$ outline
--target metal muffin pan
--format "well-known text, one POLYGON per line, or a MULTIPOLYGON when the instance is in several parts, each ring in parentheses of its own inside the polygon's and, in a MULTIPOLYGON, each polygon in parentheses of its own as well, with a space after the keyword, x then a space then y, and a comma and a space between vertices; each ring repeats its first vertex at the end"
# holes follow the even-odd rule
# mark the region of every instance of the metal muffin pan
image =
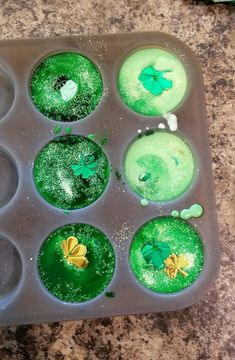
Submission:
MULTIPOLYGON (((0 304, 0 325, 46 322, 176 310, 189 306, 203 297, 217 276, 219 264, 219 249, 214 197, 203 82, 200 67, 194 54, 183 42, 172 36, 158 32, 110 35, 82 36, 64 38, 0 41, 0 92, 5 94, 0 103, 2 110, 0 122, 0 163, 1 167, 0 194, 5 191, 5 199, 0 199, 0 228, 1 240, 8 244, 0 257, 0 269, 5 269, 6 280, 11 276, 11 287, 1 291, 0 304), (117 77, 120 66, 127 55, 136 49, 149 46, 159 46, 169 50, 177 55, 185 66, 189 80, 188 92, 183 101, 173 112, 177 116, 179 127, 175 133, 185 139, 192 149, 195 157, 198 169, 191 187, 181 196, 174 200, 164 203, 150 203, 148 207, 142 207, 138 196, 132 192, 126 184, 123 172, 123 161, 128 146, 138 134, 138 129, 158 129, 158 124, 165 121, 162 117, 152 117, 140 115, 127 108, 120 98, 117 87, 117 77), (116 266, 113 278, 107 289, 115 292, 115 298, 107 298, 104 293, 87 302, 74 304, 64 303, 48 292, 40 280, 37 268, 37 255, 44 241, 50 233, 60 226, 74 222, 87 223, 99 228, 110 240, 116 253, 116 266), (203 217, 187 220, 198 230, 203 242, 205 259, 203 269, 197 280, 185 290, 171 294, 159 294, 145 288, 136 279, 129 266, 129 248, 134 235, 141 225, 153 218, 170 214, 172 210, 187 208, 196 202, 204 207, 203 217), (59 136, 65 135, 65 128, 70 126, 73 134, 87 135, 95 132, 98 136, 109 135, 109 141, 103 148, 110 164, 123 175, 119 180, 112 170, 107 188, 99 199, 88 207, 72 211, 66 215, 64 211, 51 206, 41 197, 36 189, 33 178, 33 164, 39 150, 56 136, 52 130, 58 124, 63 128, 59 136), (36 109, 31 100, 29 89, 30 79, 35 68, 42 59, 52 54, 66 51, 73 51, 85 55, 97 65, 101 73, 104 86, 103 97, 94 111, 84 119, 73 122, 58 123, 45 117, 36 109)), ((0 279, 4 284, 4 274, 0 279)))

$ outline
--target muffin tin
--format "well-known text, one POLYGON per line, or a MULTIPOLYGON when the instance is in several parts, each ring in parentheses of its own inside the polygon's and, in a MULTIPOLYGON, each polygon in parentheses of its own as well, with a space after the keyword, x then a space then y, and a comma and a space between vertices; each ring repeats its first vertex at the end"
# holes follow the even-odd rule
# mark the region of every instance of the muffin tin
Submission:
POLYGON ((1 171, 0 192, 0 325, 33 323, 166 311, 180 309, 191 305, 203 297, 217 276, 219 264, 219 250, 214 198, 203 83, 200 67, 192 51, 181 41, 172 36, 157 32, 144 33, 70 37, 64 38, 0 41, 0 167, 1 171), (182 103, 173 112, 178 118, 178 129, 175 133, 182 137, 190 146, 196 159, 197 171, 194 181, 187 191, 176 199, 165 203, 151 203, 146 207, 141 206, 139 197, 131 191, 125 182, 123 171, 123 161, 127 149, 140 130, 145 133, 146 129, 158 129, 158 125, 166 121, 161 117, 142 116, 127 108, 119 96, 117 85, 118 72, 122 62, 128 54, 140 47, 158 46, 170 51, 180 58, 186 69, 189 81, 188 91, 182 103), (204 211, 202 217, 188 220, 197 230, 202 238, 204 249, 204 266, 197 280, 185 290, 171 294, 159 294, 145 288, 137 281, 129 266, 129 248, 133 237, 139 227, 152 218, 171 214, 172 210, 188 208, 195 203, 202 204, 204 211), (44 241, 55 229, 64 225, 77 222, 90 224, 98 228, 110 239, 116 253, 116 266, 113 278, 107 289, 115 293, 115 297, 107 297, 104 293, 87 302, 74 304, 62 302, 47 291, 41 281, 37 270, 37 255, 44 241), (109 136, 109 142, 102 147, 113 169, 106 190, 100 198, 88 207, 67 213, 48 204, 37 192, 33 178, 33 163, 40 149, 55 137, 53 130, 57 124, 63 129, 59 135, 65 135, 65 129, 70 125, 73 134, 85 135, 96 133, 97 143, 102 136, 109 136), (104 86, 102 99, 94 111, 84 119, 73 122, 58 123, 45 117, 36 109, 31 100, 29 86, 32 73, 42 59, 52 54, 66 51, 78 52, 92 60, 100 70, 104 86))

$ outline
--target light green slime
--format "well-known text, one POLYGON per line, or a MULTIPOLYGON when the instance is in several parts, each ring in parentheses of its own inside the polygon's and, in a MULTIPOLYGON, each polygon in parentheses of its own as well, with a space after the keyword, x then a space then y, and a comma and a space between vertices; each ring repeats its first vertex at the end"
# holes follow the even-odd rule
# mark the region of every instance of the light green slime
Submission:
POLYGON ((126 155, 124 166, 127 180, 131 189, 145 199, 155 201, 167 201, 175 198, 184 192, 188 188, 192 181, 194 173, 195 167, 193 156, 191 151, 187 144, 178 136, 162 131, 157 131, 149 135, 145 135, 135 141, 130 147, 126 155), (149 172, 149 177, 143 176, 149 172))
POLYGON ((174 210, 171 213, 171 215, 174 217, 180 217, 185 220, 186 220, 193 217, 198 217, 202 216, 203 212, 203 209, 201 205, 199 204, 194 204, 188 209, 184 209, 179 212, 180 211, 174 210))
POLYGON ((171 53, 162 49, 155 47, 138 50, 130 55, 125 61, 120 69, 118 83, 120 95, 125 104, 133 110, 143 115, 156 116, 167 113, 174 109, 182 100, 186 92, 188 84, 186 72, 180 60, 171 53), (139 79, 141 72, 146 68, 151 66, 160 71, 170 71, 164 74, 165 78, 172 81, 172 88, 165 90, 159 95, 155 95, 146 89, 143 84, 139 79))

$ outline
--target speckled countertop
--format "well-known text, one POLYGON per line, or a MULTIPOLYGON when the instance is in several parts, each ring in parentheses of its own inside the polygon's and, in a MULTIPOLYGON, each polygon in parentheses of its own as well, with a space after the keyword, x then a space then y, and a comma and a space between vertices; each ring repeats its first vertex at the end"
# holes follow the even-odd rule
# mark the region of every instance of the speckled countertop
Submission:
POLYGON ((235 357, 233 320, 234 314, 234 240, 234 216, 235 200, 233 196, 234 152, 233 144, 235 131, 234 104, 234 58, 235 33, 231 25, 235 23, 234 8, 221 5, 193 5, 193 1, 175 0, 121 0, 117 1, 107 0, 37 0, 33 1, 17 0, 0 0, 0 39, 86 34, 118 32, 159 30, 171 33, 183 40, 195 51, 201 62, 204 74, 211 149, 212 155, 222 257, 219 279, 203 301, 185 310, 171 313, 124 317, 108 319, 59 323, 30 326, 0 328, 0 360, 53 359, 100 360, 130 360, 135 359, 158 360, 207 360, 228 360, 235 357))

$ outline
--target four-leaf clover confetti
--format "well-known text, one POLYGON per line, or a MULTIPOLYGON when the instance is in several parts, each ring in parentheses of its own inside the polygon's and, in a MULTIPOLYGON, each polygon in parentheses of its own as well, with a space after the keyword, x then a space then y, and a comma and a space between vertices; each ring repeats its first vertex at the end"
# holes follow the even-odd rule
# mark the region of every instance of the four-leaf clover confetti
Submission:
POLYGON ((173 84, 172 80, 166 79, 164 76, 164 74, 171 71, 172 70, 166 70, 162 71, 156 70, 153 66, 149 66, 149 67, 143 69, 139 76, 139 81, 143 83, 144 88, 154 95, 161 95, 163 91, 172 88, 173 84))
POLYGON ((82 176, 83 179, 87 179, 95 174, 96 170, 96 168, 98 164, 93 155, 92 155, 85 158, 82 155, 78 164, 75 164, 71 165, 71 168, 76 176, 82 176))
POLYGON ((79 268, 81 269, 86 268, 88 264, 88 260, 85 256, 87 252, 87 249, 85 245, 81 244, 78 243, 78 239, 74 236, 70 236, 65 240, 62 241, 61 246, 63 251, 64 257, 68 262, 70 264, 74 265, 79 268))
POLYGON ((169 247, 168 243, 155 241, 154 243, 150 244, 146 244, 141 251, 143 257, 147 263, 152 264, 158 269, 162 269, 164 266, 164 260, 168 258, 171 253, 170 247, 169 247))
POLYGON ((166 269, 164 270, 169 277, 173 279, 175 279, 177 275, 178 271, 183 277, 187 276, 187 273, 181 269, 186 267, 190 264, 189 263, 184 254, 180 254, 178 257, 176 254, 171 254, 165 261, 166 269))

